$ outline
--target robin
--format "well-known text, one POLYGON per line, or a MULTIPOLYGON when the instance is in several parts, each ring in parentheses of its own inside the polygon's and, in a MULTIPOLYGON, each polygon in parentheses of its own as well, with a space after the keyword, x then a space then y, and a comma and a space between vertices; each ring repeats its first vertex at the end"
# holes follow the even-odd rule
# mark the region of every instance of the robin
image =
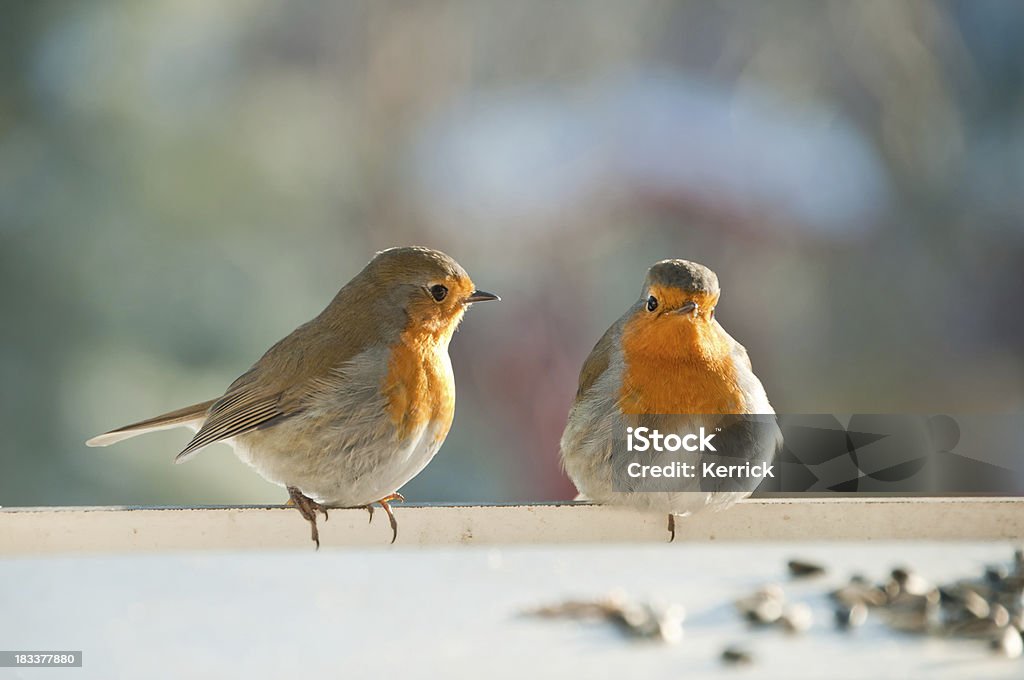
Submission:
POLYGON ((721 292, 716 274, 702 264, 673 258, 659 262, 649 268, 640 299, 600 338, 582 367, 575 400, 561 442, 562 463, 583 499, 667 514, 670 536, 675 539, 675 515, 684 516, 706 507, 722 508, 745 496, 754 488, 725 484, 703 478, 704 470, 691 468, 694 477, 675 480, 670 488, 621 483, 630 460, 635 460, 635 449, 629 449, 632 433, 658 430, 662 436, 691 437, 690 443, 717 444, 712 450, 748 461, 769 460, 781 444, 781 435, 764 388, 752 370, 746 350, 726 332, 714 317, 721 292), (720 426, 727 421, 731 424, 723 434, 720 426), (708 434, 719 434, 717 443, 708 434))
POLYGON ((195 404, 105 433, 87 441, 88 446, 105 446, 147 432, 187 426, 196 433, 174 462, 182 463, 218 440, 231 444, 237 456, 269 481, 287 488, 291 503, 311 525, 312 540, 319 547, 316 514, 333 507, 366 507, 372 517, 375 502, 388 514, 395 541, 398 526, 388 502, 404 499, 397 491, 429 463, 446 438, 454 416, 455 384, 447 346, 466 310, 473 303, 500 299, 492 293, 476 290, 467 272, 447 254, 421 247, 401 247, 380 251, 334 298, 320 314, 274 345, 218 398, 195 404))

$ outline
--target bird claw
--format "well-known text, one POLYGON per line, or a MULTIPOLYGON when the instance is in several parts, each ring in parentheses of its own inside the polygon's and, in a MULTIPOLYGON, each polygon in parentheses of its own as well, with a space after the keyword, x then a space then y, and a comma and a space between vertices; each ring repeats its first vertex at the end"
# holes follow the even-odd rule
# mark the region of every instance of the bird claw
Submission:
MULTIPOLYGON (((393 534, 391 542, 393 545, 397 538, 397 522, 389 504, 392 501, 405 501, 405 497, 397 492, 395 492, 386 497, 376 501, 384 510, 388 516, 389 521, 393 534)), ((369 522, 372 523, 374 511, 373 503, 364 506, 370 515, 369 522)))
POLYGON ((389 504, 386 500, 378 501, 388 516, 390 525, 393 533, 392 539, 390 543, 394 544, 397 538, 398 526, 396 520, 389 504))
POLYGON ((670 534, 669 543, 674 542, 675 538, 675 515, 669 513, 668 518, 668 523, 667 528, 670 534))
MULTIPOLYGON (((290 497, 286 505, 295 507, 299 511, 303 518, 310 522, 311 528, 311 537, 318 550, 320 546, 317 522, 317 512, 322 512, 326 522, 329 518, 327 506, 317 502, 306 496, 297 487, 287 487, 290 497)), ((391 544, 395 543, 397 536, 397 521, 389 504, 392 501, 405 501, 405 497, 396 492, 375 502, 386 511, 393 534, 391 544)), ((374 503, 362 506, 369 512, 369 522, 372 523, 374 512, 374 503)))
POLYGON ((301 516, 309 522, 311 526, 311 538, 315 544, 318 551, 320 544, 317 523, 317 512, 322 512, 326 522, 329 518, 327 506, 317 502, 306 496, 297 487, 287 487, 290 497, 287 504, 295 507, 300 512, 301 516))

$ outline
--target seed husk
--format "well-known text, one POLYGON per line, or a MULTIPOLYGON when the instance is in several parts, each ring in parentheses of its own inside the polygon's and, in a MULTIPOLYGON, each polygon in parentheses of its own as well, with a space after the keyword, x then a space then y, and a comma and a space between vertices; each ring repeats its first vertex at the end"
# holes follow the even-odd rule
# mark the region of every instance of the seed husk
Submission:
POLYGON ((848 607, 859 603, 874 607, 879 607, 888 603, 888 597, 884 591, 870 584, 855 582, 851 581, 851 583, 831 593, 832 599, 848 607))
POLYGON ((1004 565, 988 565, 985 569, 985 579, 990 583, 997 586, 1001 583, 1001 581, 1010 575, 1009 568, 1004 565))
POLYGON ((925 594, 919 595, 908 593, 900 593, 897 597, 892 599, 884 609, 888 623, 891 627, 908 632, 922 633, 931 632, 941 628, 940 596, 938 589, 933 589, 925 594))
POLYGON ((895 597, 902 593, 906 593, 912 595, 924 595, 933 588, 925 578, 916 572, 905 568, 899 567, 892 570, 890 581, 886 584, 885 589, 890 598, 895 597))
POLYGON ((993 604, 990 608, 989 619, 998 626, 1003 627, 1010 625, 1011 619, 1010 614, 1006 607, 1000 604, 993 604))
POLYGON ((991 609, 988 601, 974 590, 968 589, 964 591, 961 601, 962 606, 965 611, 972 616, 978 619, 983 619, 989 616, 991 609))
POLYGON ((659 608, 647 603, 628 600, 622 593, 614 593, 606 598, 595 600, 570 600, 557 604, 529 610, 526 614, 547 618, 602 619, 612 622, 630 637, 653 640, 673 644, 681 640, 683 633, 682 623, 685 617, 685 611, 680 605, 673 605, 663 608, 659 608))
POLYGON ((736 609, 750 622, 759 625, 769 625, 779 620, 783 614, 785 598, 782 588, 776 584, 770 584, 761 588, 753 594, 735 602, 736 609))
POLYGON ((825 567, 816 563, 804 560, 796 559, 791 559, 787 564, 790 575, 795 578, 807 578, 822 575, 826 573, 825 567))
POLYGON ((989 639, 1001 630, 995 623, 987 619, 967 619, 952 623, 946 627, 945 632, 950 636, 964 638, 976 638, 989 639))
POLYGON ((780 619, 783 613, 783 605, 781 601, 770 599, 763 599, 751 603, 748 607, 744 608, 742 611, 746 619, 752 623, 759 625, 768 625, 774 623, 780 619))
POLYGON ((749 664, 754 661, 754 657, 750 651, 741 647, 733 645, 724 649, 720 657, 724 663, 732 665, 749 664))
POLYGON ((862 626, 866 622, 868 614, 868 606, 860 601, 849 606, 839 605, 835 611, 835 618, 837 626, 841 629, 846 630, 862 626))

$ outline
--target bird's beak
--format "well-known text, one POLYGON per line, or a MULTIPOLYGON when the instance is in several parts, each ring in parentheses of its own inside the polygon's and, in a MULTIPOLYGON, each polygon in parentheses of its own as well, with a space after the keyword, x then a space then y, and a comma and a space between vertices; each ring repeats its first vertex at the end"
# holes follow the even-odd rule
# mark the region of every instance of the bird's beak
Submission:
POLYGON ((466 304, 471 303, 489 301, 500 301, 500 297, 492 293, 480 290, 475 290, 472 294, 465 299, 466 304))
POLYGON ((698 305, 692 301, 688 301, 681 306, 676 312, 681 315, 687 315, 692 313, 696 313, 698 309, 698 305))

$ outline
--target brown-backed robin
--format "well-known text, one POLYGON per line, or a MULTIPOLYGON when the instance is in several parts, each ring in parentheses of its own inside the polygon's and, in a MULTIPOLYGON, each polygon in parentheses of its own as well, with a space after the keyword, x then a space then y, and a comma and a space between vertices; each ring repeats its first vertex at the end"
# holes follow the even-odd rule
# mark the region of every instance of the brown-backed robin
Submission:
POLYGON ((767 433, 762 419, 754 429, 747 422, 728 429, 732 436, 729 456, 761 460, 774 455, 782 440, 765 390, 752 370, 746 350, 726 332, 714 317, 720 294, 717 276, 705 266, 685 260, 664 260, 650 267, 639 300, 601 337, 582 367, 576 397, 560 444, 563 466, 585 500, 669 514, 669 529, 674 539, 675 515, 686 515, 705 507, 725 507, 749 493, 753 486, 736 492, 735 488, 700 479, 701 469, 693 479, 676 481, 670 490, 649 490, 639 483, 625 489, 617 481, 634 455, 627 447, 628 433, 640 427, 681 436, 701 431, 714 432, 725 421, 720 415, 767 416, 767 433))
POLYGON ((367 507, 377 502, 387 511, 395 540, 398 527, 388 502, 402 498, 397 491, 429 463, 446 438, 454 416, 455 384, 447 346, 465 311, 472 303, 500 299, 496 295, 476 289, 468 274, 454 259, 437 251, 414 246, 382 250, 338 293, 324 311, 270 348, 254 365, 231 384, 222 396, 108 432, 87 441, 88 446, 105 446, 143 433, 175 427, 190 427, 196 434, 175 460, 181 463, 215 441, 230 443, 238 456, 271 482, 287 488, 291 502, 311 524, 313 541, 320 547, 315 513, 331 507, 367 507))

